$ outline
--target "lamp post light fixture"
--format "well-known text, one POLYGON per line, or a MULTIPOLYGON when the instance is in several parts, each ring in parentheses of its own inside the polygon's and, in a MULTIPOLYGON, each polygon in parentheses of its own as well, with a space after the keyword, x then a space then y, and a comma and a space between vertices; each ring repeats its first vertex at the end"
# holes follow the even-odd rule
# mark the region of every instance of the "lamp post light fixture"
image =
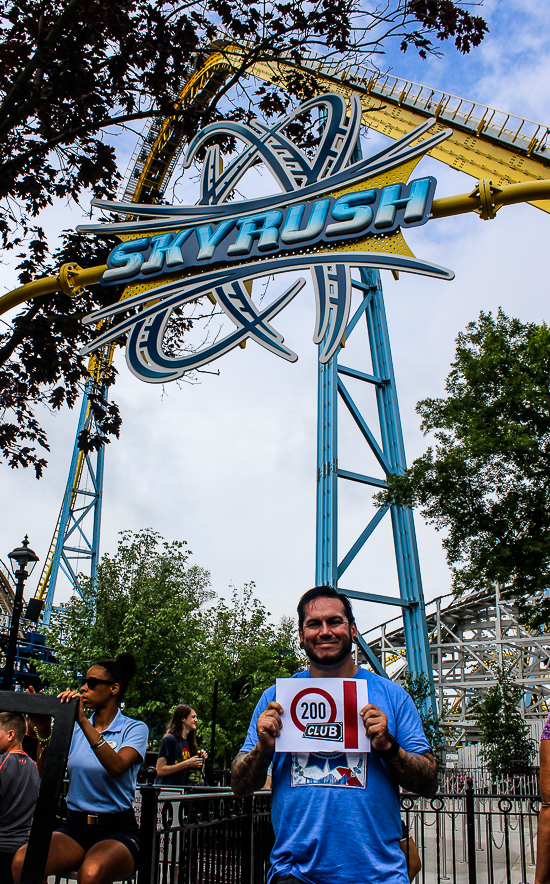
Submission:
POLYGON ((28 547, 28 535, 26 535, 21 547, 17 548, 8 554, 13 572, 16 579, 16 589, 10 627, 8 645, 2 683, 2 690, 12 690, 13 677, 17 646, 18 634, 23 604, 23 593, 25 581, 30 575, 39 557, 28 547))

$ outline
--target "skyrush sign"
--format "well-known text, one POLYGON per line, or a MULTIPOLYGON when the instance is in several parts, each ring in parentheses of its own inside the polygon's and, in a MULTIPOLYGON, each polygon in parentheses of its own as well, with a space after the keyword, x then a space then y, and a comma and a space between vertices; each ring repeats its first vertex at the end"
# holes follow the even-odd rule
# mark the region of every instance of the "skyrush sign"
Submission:
POLYGON ((331 243, 364 237, 369 234, 390 233, 400 227, 419 226, 427 221, 436 185, 434 177, 413 180, 409 185, 396 184, 379 189, 370 189, 293 205, 242 217, 225 219, 215 227, 209 224, 184 228, 171 232, 142 237, 121 243, 110 253, 107 263, 109 269, 102 276, 102 285, 127 283, 181 270, 185 267, 232 262, 314 245, 320 242, 331 243))
POLYGON ((356 94, 347 103, 343 96, 331 93, 315 97, 269 127, 257 118, 248 125, 226 121, 203 128, 188 147, 183 166, 188 169, 200 150, 205 151, 198 204, 149 205, 136 203, 93 201, 103 209, 125 216, 125 220, 78 226, 79 232, 118 236, 123 241, 111 251, 101 281, 103 285, 127 284, 122 301, 87 316, 83 322, 98 324, 122 314, 120 320, 104 324, 94 341, 81 350, 82 356, 125 335, 127 365, 138 378, 151 383, 165 383, 207 364, 250 340, 292 363, 298 358, 271 322, 307 284, 301 277, 271 300, 253 301, 253 281, 277 276, 292 271, 310 273, 316 301, 316 316, 313 340, 319 347, 319 362, 328 364, 343 343, 359 268, 370 267, 415 273, 452 280, 452 271, 413 256, 399 230, 427 223, 437 182, 429 176, 407 182, 419 159, 452 133, 444 129, 424 137, 437 122, 432 118, 372 156, 362 158, 358 147, 363 105, 356 94), (164 345, 173 312, 206 296, 231 322, 231 331, 196 350, 176 354, 164 345), (289 126, 302 113, 319 112, 320 144, 310 158, 288 137, 289 126), (246 200, 232 199, 244 173, 261 164, 279 185, 279 192, 246 200), (216 139, 229 136, 245 147, 224 169, 216 139))

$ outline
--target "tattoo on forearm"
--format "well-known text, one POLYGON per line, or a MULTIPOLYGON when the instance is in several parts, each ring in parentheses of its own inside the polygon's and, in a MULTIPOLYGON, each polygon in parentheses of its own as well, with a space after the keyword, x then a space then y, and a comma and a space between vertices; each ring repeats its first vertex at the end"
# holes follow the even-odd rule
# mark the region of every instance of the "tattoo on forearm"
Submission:
POLYGON ((270 756, 263 754, 255 746, 250 752, 246 753, 242 752, 237 755, 232 764, 231 786, 234 792, 241 797, 262 789, 265 783, 269 766, 271 760, 270 756))
POLYGON ((425 752, 421 754, 407 752, 400 747, 399 753, 387 761, 388 767, 394 774, 399 784, 408 791, 429 797, 435 794, 437 787, 437 763, 431 752, 425 752))

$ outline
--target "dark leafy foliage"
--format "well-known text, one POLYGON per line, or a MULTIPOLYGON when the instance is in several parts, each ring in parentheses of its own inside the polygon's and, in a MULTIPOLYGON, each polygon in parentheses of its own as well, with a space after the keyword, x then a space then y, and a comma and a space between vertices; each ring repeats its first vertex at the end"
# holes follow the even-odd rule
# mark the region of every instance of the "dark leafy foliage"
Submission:
MULTIPOLYGON (((409 0, 409 11, 415 15, 421 25, 440 40, 454 38, 456 48, 463 53, 468 53, 472 48, 479 45, 488 29, 484 20, 479 16, 472 16, 469 12, 458 7, 450 0, 409 0)), ((404 52, 411 45, 418 50, 420 56, 425 58, 432 48, 430 41, 421 30, 414 30, 404 37, 401 46, 404 52)))
POLYGON ((458 336, 455 362, 446 382, 446 398, 422 400, 417 406, 425 433, 434 432, 436 443, 401 476, 390 476, 387 490, 377 500, 407 506, 420 506, 422 514, 439 529, 448 533, 442 542, 454 571, 454 585, 458 592, 502 584, 502 595, 516 597, 522 621, 536 628, 549 622, 550 600, 546 594, 550 579, 550 328, 546 325, 524 324, 499 312, 497 317, 481 312, 479 320, 458 336))
MULTIPOLYGON (((391 0, 384 9, 363 7, 360 0, 329 0, 256 3, 251 0, 207 0, 160 4, 147 0, 0 0, 0 238, 5 250, 22 249, 18 271, 21 284, 53 272, 65 261, 75 261, 82 266, 101 264, 107 253, 107 243, 97 245, 70 234, 51 257, 44 232, 37 222, 40 212, 55 200, 77 201, 84 196, 113 196, 120 180, 112 138, 146 118, 178 114, 178 135, 185 140, 203 126, 223 116, 247 120, 259 112, 267 116, 282 112, 293 98, 313 95, 317 85, 311 76, 296 75, 259 89, 244 81, 249 67, 267 51, 275 57, 284 53, 297 62, 312 48, 333 58, 358 61, 383 50, 384 41, 395 36, 424 55, 436 50, 432 40, 452 37, 463 53, 479 43, 487 26, 448 0, 391 0), (222 31, 247 44, 241 63, 233 67, 214 98, 176 110, 173 102, 194 68, 204 60, 222 31)), ((49 448, 35 408, 41 403, 56 410, 63 404, 73 405, 86 378, 86 368, 76 351, 94 332, 80 323, 83 315, 121 295, 96 287, 72 299, 62 295, 45 296, 28 306, 0 336, 0 451, 12 467, 32 465, 39 477, 46 462, 38 450, 49 448)), ((120 431, 119 410, 102 396, 93 404, 97 410, 98 430, 80 440, 83 448, 98 446, 120 431)), ((184 335, 188 325, 182 317, 178 332, 184 335)), ((228 42, 217 40, 216 46, 223 51, 228 42)), ((107 388, 115 381, 113 372, 106 379, 107 388)), ((230 139, 222 146, 231 150, 230 139)))

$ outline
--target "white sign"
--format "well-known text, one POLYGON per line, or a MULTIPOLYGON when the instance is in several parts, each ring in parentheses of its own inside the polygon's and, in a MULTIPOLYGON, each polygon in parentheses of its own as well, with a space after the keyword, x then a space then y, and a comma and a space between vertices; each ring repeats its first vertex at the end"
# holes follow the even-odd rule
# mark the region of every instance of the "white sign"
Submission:
POLYGON ((276 679, 276 701, 283 707, 281 735, 276 739, 275 752, 322 752, 347 751, 370 752, 370 744, 359 712, 368 702, 368 688, 366 679, 321 678, 317 679, 276 679))

